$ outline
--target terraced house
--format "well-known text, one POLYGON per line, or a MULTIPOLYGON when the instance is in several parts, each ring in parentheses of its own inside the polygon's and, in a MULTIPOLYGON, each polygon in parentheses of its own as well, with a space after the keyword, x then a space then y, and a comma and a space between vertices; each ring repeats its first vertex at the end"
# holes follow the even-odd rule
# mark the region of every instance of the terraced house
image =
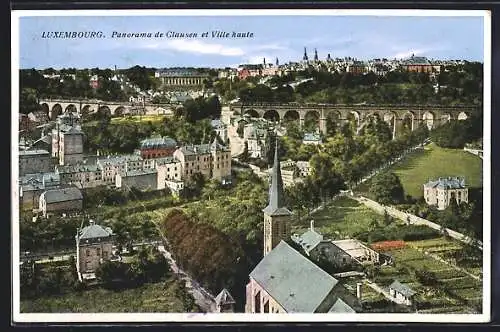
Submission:
POLYGON ((195 173, 201 173, 206 179, 215 179, 222 182, 224 184, 231 182, 231 162, 230 147, 219 144, 216 138, 211 144, 189 145, 181 147, 175 151, 173 156, 181 162, 182 177, 185 182, 189 182, 195 173))

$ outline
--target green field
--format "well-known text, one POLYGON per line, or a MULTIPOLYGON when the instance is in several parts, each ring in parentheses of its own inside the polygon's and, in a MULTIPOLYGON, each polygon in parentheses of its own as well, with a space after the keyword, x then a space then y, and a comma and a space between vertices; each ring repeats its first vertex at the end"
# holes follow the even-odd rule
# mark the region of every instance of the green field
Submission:
POLYGON ((124 312, 185 312, 183 299, 178 294, 179 285, 177 281, 171 278, 165 282, 146 284, 138 288, 116 291, 97 288, 86 290, 79 292, 73 292, 57 296, 47 296, 35 299, 25 300, 21 300, 21 313, 101 313, 124 312))
POLYGON ((342 197, 327 205, 325 208, 314 213, 308 218, 302 218, 300 223, 297 222, 292 228, 292 232, 300 233, 306 230, 310 225, 310 220, 313 219, 315 229, 326 237, 331 239, 340 238, 345 236, 350 237, 358 233, 368 230, 369 226, 373 219, 381 219, 381 216, 367 207, 350 198, 342 197))
MULTIPOLYGON (((403 185, 406 194, 410 195, 416 199, 423 195, 422 185, 430 179, 435 179, 439 177, 456 176, 461 176, 465 177, 466 184, 473 188, 478 188, 482 187, 482 160, 478 157, 459 149, 449 149, 441 148, 432 143, 425 147, 425 151, 416 152, 409 156, 403 161, 392 166, 389 171, 396 173, 399 177, 403 185)), ((369 180, 367 183, 359 187, 357 191, 366 192, 369 187, 369 180)))
POLYGON ((132 116, 128 116, 116 117, 111 118, 111 124, 135 123, 146 122, 144 123, 150 122, 154 123, 163 121, 163 119, 167 116, 163 115, 136 115, 132 116))

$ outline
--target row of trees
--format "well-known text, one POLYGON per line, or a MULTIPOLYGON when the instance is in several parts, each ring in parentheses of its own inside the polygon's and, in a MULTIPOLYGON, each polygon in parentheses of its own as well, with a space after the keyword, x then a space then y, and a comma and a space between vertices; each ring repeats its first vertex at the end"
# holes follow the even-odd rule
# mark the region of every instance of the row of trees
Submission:
POLYGON ((483 134, 483 120, 482 113, 478 114, 472 114, 468 119, 460 121, 451 121, 433 130, 430 136, 433 142, 437 144, 438 146, 446 148, 464 148, 465 144, 482 138, 483 134))
POLYGON ((223 288, 229 289, 233 295, 241 300, 245 281, 248 275, 249 268, 245 253, 240 244, 227 235, 206 223, 193 220, 181 210, 173 208, 165 217, 161 226, 162 231, 167 240, 172 253, 179 265, 202 284, 214 293, 218 293, 223 288))

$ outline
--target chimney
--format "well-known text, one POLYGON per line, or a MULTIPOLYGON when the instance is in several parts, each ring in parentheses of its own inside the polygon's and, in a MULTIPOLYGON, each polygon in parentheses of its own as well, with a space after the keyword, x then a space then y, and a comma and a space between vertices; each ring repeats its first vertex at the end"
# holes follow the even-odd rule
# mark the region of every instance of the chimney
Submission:
POLYGON ((360 283, 357 283, 357 285, 356 290, 357 290, 356 294, 359 301, 363 300, 362 299, 362 285, 364 284, 360 283))
POLYGON ((314 220, 311 220, 310 223, 310 230, 313 231, 314 231, 314 220))

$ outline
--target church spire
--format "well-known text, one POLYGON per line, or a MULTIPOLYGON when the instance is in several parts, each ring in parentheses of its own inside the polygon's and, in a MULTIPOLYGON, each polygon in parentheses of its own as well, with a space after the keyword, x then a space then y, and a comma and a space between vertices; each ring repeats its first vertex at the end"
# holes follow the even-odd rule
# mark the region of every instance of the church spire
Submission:
POLYGON ((314 57, 314 61, 318 61, 319 60, 317 50, 315 47, 314 52, 315 52, 314 57))
POLYGON ((308 59, 306 47, 304 47, 304 50, 303 61, 307 61, 308 59))
MULTIPOLYGON (((278 156, 278 137, 276 137, 275 153, 274 158, 274 162, 271 174, 271 182, 269 192, 269 203, 264 210, 264 212, 270 215, 279 212, 280 209, 284 208, 283 180, 282 180, 280 162, 278 156)), ((289 211, 285 208, 287 212, 289 211)))

